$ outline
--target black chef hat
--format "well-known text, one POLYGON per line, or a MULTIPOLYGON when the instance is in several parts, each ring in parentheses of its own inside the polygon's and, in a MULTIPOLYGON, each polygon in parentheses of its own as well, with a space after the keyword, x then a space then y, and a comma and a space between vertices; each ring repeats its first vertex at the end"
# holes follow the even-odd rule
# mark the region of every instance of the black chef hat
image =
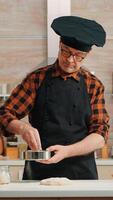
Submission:
POLYGON ((102 26, 95 21, 75 16, 63 16, 55 19, 53 21, 51 25, 51 26, 56 33, 61 37, 61 41, 68 46, 78 49, 81 51, 87 52, 91 49, 92 45, 94 45, 102 47, 105 43, 106 38, 106 34, 102 26))

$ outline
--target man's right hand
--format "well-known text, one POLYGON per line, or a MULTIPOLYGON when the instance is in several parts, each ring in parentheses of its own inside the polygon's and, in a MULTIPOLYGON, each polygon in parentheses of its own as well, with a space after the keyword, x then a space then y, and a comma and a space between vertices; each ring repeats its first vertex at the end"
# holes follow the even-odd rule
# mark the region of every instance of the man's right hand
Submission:
POLYGON ((22 137, 26 142, 30 148, 30 149, 35 150, 40 150, 42 149, 41 144, 41 142, 38 130, 35 128, 34 128, 29 124, 19 120, 14 120, 10 122, 8 126, 7 130, 15 134, 21 135, 22 137))
POLYGON ((38 130, 32 127, 33 126, 26 125, 28 126, 24 125, 26 126, 22 129, 24 130, 21 130, 21 133, 20 133, 22 137, 27 143, 30 148, 30 149, 35 150, 41 150, 42 149, 41 144, 40 138, 38 130))

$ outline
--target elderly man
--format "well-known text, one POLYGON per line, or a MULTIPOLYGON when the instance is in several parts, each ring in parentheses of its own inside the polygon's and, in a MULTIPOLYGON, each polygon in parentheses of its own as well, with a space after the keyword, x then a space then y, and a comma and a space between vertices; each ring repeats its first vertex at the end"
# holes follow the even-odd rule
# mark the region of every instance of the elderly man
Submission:
POLYGON ((105 43, 106 34, 102 26, 95 21, 75 16, 61 16, 63 17, 56 18, 51 25, 53 29, 60 37, 58 57, 54 64, 41 68, 29 74, 15 90, 14 90, 9 98, 0 110, 0 126, 5 135, 17 134, 21 135, 28 145, 31 150, 47 149, 55 154, 50 159, 38 162, 32 161, 26 161, 23 179, 34 179, 39 180, 51 177, 66 177, 70 179, 97 179, 98 177, 94 155, 94 150, 101 148, 104 144, 108 137, 108 131, 109 127, 108 122, 109 118, 105 108, 104 93, 104 87, 99 79, 88 71, 81 67, 82 64, 91 50, 93 45, 100 46, 102 47, 105 43), (25 116, 28 115, 30 124, 27 124, 19 120, 25 116))

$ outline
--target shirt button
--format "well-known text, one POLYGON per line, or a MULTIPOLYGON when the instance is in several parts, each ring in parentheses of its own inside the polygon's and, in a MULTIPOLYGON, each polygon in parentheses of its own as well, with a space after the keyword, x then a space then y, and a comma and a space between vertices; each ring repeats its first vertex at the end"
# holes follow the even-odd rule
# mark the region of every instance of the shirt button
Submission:
POLYGON ((78 87, 77 90, 80 90, 80 87, 78 87))
POLYGON ((51 86, 51 84, 48 84, 47 87, 50 88, 51 86))
POLYGON ((72 126, 72 122, 70 120, 69 125, 70 126, 72 126))
POLYGON ((76 104, 73 104, 73 108, 76 108, 76 104))
POLYGON ((51 85, 54 85, 53 81, 52 83, 51 81, 51 85))

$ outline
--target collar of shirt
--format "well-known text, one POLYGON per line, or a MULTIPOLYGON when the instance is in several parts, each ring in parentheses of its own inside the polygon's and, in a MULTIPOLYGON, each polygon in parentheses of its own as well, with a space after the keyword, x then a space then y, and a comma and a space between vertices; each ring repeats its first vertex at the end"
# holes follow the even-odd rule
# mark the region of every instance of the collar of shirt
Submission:
POLYGON ((60 76, 65 80, 69 77, 71 77, 78 81, 80 80, 81 71, 81 67, 78 71, 68 74, 62 71, 58 63, 58 59, 54 64, 52 75, 52 77, 56 77, 60 76))

